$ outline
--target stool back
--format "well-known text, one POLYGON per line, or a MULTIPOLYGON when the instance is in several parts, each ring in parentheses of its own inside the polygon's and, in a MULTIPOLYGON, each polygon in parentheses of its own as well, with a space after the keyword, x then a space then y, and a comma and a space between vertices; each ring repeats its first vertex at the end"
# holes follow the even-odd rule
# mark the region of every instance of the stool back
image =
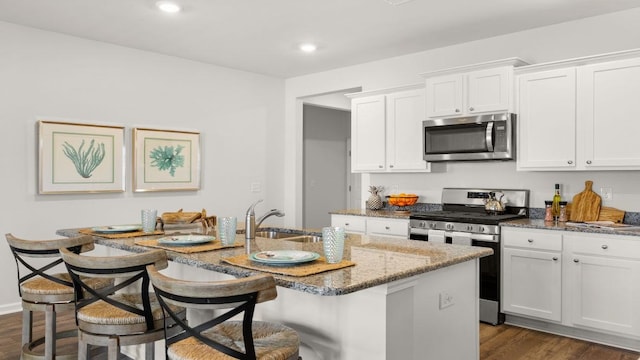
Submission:
POLYGON ((122 310, 140 316, 144 316, 147 330, 154 330, 154 324, 149 295, 149 278, 146 270, 147 266, 152 264, 163 270, 168 266, 166 254, 164 250, 156 250, 131 255, 107 257, 82 256, 66 249, 61 249, 62 258, 72 279, 76 297, 76 312, 86 306, 98 301, 104 301, 122 310), (142 298, 143 310, 115 299, 111 296, 118 291, 140 281, 138 289, 142 298), (100 289, 93 289, 86 281, 91 278, 119 278, 118 282, 110 286, 100 289))
POLYGON ((166 338, 165 345, 167 349, 174 343, 192 336, 211 347, 237 359, 255 359, 256 355, 253 341, 252 328, 253 315, 256 303, 272 300, 276 298, 277 292, 273 277, 265 274, 238 279, 214 282, 199 282, 174 279, 161 274, 155 266, 149 266, 147 270, 159 302, 166 313, 184 330, 180 333, 166 338), (215 326, 227 320, 243 312, 243 321, 242 328, 245 353, 240 352, 202 335, 202 332, 215 326), (171 310, 169 304, 190 308, 201 309, 230 309, 222 314, 195 327, 191 327, 185 322, 179 319, 171 310))
POLYGON ((21 286, 26 281, 40 277, 65 286, 73 287, 73 283, 52 275, 52 269, 63 262, 59 249, 68 249, 69 252, 77 254, 94 249, 93 237, 87 235, 69 238, 65 238, 48 240, 27 240, 18 238, 9 233, 5 235, 10 248, 16 262, 18 278, 18 290, 21 297, 23 296, 21 286), (44 264, 36 264, 36 258, 52 258, 52 261, 44 264))

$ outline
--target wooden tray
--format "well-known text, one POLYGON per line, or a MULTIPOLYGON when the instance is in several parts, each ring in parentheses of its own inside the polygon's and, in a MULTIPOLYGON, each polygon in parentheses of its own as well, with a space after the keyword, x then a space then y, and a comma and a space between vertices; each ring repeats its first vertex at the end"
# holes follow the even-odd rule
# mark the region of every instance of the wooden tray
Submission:
MULTIPOLYGON (((615 223, 622 223, 626 212, 612 207, 601 207, 597 220, 598 221, 611 221, 615 223)), ((567 213, 569 217, 571 213, 572 204, 567 204, 567 213)))

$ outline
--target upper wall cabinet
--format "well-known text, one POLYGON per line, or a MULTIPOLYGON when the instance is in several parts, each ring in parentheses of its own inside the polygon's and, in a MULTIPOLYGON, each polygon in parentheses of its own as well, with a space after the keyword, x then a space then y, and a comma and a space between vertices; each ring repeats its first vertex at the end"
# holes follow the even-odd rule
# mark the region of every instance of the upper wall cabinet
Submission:
POLYGON ((353 94, 348 95, 352 100, 352 118, 351 122, 352 140, 352 172, 430 172, 430 166, 422 157, 422 144, 421 125, 424 118, 425 98, 423 85, 415 85, 406 87, 353 94))
POLYGON ((426 117, 431 118, 441 118, 462 116, 493 112, 513 111, 513 67, 527 64, 519 59, 507 59, 486 63, 421 74, 426 78, 426 117))
POLYGON ((640 52, 635 51, 525 67, 516 70, 518 89, 517 111, 519 116, 518 145, 518 170, 640 170, 640 149, 637 145, 637 135, 640 131, 640 122, 633 119, 640 89, 640 52))

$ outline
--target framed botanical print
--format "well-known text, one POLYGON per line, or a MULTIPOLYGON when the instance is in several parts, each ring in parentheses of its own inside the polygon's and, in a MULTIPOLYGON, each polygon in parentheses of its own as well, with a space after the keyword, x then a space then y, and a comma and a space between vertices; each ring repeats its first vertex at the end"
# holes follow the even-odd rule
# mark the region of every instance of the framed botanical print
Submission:
POLYGON ((173 130, 164 130, 141 128, 134 128, 132 136, 133 140, 133 187, 135 192, 158 191, 195 190, 200 189, 200 133, 196 132, 173 130))
POLYGON ((124 126, 99 125, 57 121, 39 120, 38 125, 39 147, 39 194, 118 192, 125 191, 124 170, 124 126))

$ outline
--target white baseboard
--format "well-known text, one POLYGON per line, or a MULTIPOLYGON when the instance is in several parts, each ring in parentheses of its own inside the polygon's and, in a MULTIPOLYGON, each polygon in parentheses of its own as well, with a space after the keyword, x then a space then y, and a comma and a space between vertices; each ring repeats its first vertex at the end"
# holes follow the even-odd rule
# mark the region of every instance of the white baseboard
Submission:
POLYGON ((17 303, 8 304, 4 304, 0 305, 0 315, 4 315, 10 313, 21 312, 22 310, 21 302, 15 302, 17 303))

